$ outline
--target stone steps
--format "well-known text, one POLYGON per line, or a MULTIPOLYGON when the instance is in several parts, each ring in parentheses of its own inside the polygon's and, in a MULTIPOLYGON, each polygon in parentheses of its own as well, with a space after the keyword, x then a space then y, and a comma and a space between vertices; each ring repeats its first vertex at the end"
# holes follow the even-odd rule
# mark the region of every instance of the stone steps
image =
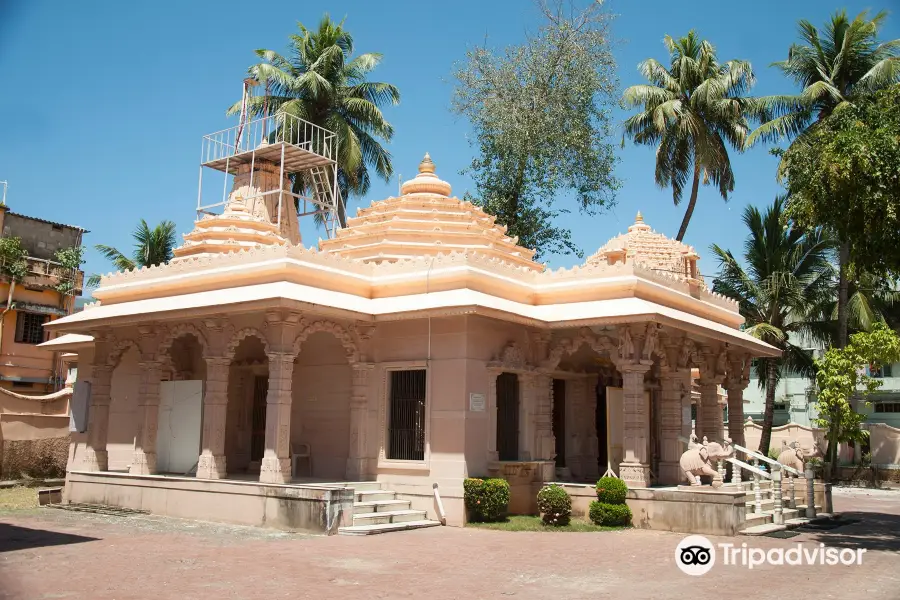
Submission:
POLYGON ((441 522, 428 519, 426 511, 411 509, 411 501, 399 499, 394 491, 381 489, 381 485, 376 482, 365 482, 365 489, 354 486, 355 498, 353 510, 353 525, 339 528, 339 534, 346 535, 368 535, 422 528, 427 527, 439 526, 441 522))
MULTIPOLYGON (((783 508, 782 513, 784 520, 784 525, 774 525, 774 510, 768 510, 761 513, 748 513, 745 519, 744 528, 738 532, 741 535, 765 535, 777 531, 782 531, 806 524, 811 521, 805 517, 806 505, 798 505, 797 508, 783 508)), ((816 519, 825 518, 832 518, 824 513, 818 513, 820 507, 816 506, 817 515, 816 519)))

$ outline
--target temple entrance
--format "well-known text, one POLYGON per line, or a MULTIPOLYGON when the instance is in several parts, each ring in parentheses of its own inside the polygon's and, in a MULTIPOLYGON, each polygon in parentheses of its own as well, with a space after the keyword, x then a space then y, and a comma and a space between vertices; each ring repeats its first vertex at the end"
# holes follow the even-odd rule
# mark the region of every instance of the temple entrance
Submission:
POLYGON ((250 458, 251 462, 259 462, 263 459, 265 444, 266 414, 268 385, 268 376, 255 376, 254 380, 251 423, 251 431, 250 458))
POLYGON ((500 461, 518 461, 519 435, 519 385, 518 376, 513 373, 502 373, 497 377, 496 386, 497 410, 497 448, 500 461))
POLYGON ((552 429, 555 437, 556 467, 561 468, 566 467, 566 459, 565 455, 566 449, 566 429, 565 425, 566 413, 566 381, 563 379, 553 379, 553 398, 552 429))

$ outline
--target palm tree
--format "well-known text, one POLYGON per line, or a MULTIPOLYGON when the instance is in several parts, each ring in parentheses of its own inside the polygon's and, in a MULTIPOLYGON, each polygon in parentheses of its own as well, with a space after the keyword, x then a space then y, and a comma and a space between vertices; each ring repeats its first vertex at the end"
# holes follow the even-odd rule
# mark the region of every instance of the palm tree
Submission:
MULTIPOLYGON (((881 322, 896 330, 900 325, 900 293, 891 279, 864 272, 858 273, 851 264, 848 274, 848 290, 847 313, 848 333, 870 331, 874 323, 881 322)), ((827 296, 816 311, 820 316, 820 322, 816 324, 811 323, 817 332, 816 337, 823 340, 837 340, 837 299, 835 295, 827 296)))
MULTIPOLYGON (((132 235, 135 241, 134 249, 130 258, 114 247, 99 244, 94 247, 109 260, 113 263, 116 271, 124 271, 167 263, 172 259, 174 250, 176 246, 176 226, 173 222, 164 220, 151 230, 145 220, 142 219, 132 235)), ((97 287, 100 282, 100 275, 94 274, 88 280, 87 287, 97 287)))
POLYGON ((765 388, 765 408, 759 452, 768 454, 774 415, 775 390, 783 371, 791 371, 810 376, 813 371, 813 357, 792 341, 815 333, 808 321, 823 298, 833 290, 833 269, 830 263, 834 243, 822 230, 802 231, 787 221, 784 212, 784 197, 779 197, 762 214, 756 207, 748 206, 744 211, 743 220, 750 232, 744 246, 744 268, 730 252, 714 244, 711 248, 719 262, 719 272, 713 284, 714 291, 738 301, 741 315, 745 318, 745 332, 782 350, 782 357, 756 359, 754 368, 761 386, 765 388))
MULTIPOLYGON (((758 99, 757 115, 764 123, 749 135, 746 141, 748 147, 758 141, 775 141, 786 138, 794 138, 848 103, 900 81, 900 38, 879 44, 877 35, 888 13, 881 11, 869 20, 868 11, 864 11, 851 21, 844 10, 835 13, 821 32, 812 24, 804 19, 799 22, 800 43, 791 45, 787 59, 773 64, 803 89, 798 95, 777 95, 758 99)), ((850 261, 848 245, 841 243, 838 255, 839 269, 836 346, 843 347, 847 343, 849 284, 847 269, 850 261)))
POLYGON ((626 105, 642 109, 624 122, 625 133, 637 144, 657 146, 655 180, 660 187, 672 187, 675 205, 680 204, 685 184, 691 180, 690 200, 676 239, 683 240, 696 203, 700 182, 715 184, 724 200, 733 189, 734 179, 727 147, 742 150, 749 130, 747 119, 749 99, 742 97, 756 82, 749 62, 734 60, 719 64, 714 46, 691 30, 686 36, 676 40, 666 35, 664 43, 671 56, 669 70, 653 58, 643 61, 638 67, 650 84, 632 86, 625 91, 623 99, 626 105))
MULTIPOLYGON (((265 84, 266 95, 249 98, 248 110, 251 115, 260 116, 283 113, 305 120, 337 134, 338 183, 343 197, 364 195, 370 187, 370 167, 385 181, 389 180, 393 172, 390 153, 382 146, 382 142, 390 142, 394 130, 380 110, 385 104, 396 105, 400 100, 399 90, 391 84, 367 81, 368 74, 380 64, 382 56, 377 53, 366 53, 352 58, 354 47, 352 35, 343 28, 343 21, 335 24, 326 13, 315 32, 298 23, 299 34, 291 35, 289 43, 290 59, 272 50, 260 49, 254 52, 264 61, 249 67, 248 72, 253 79, 265 84)), ((305 185, 301 178, 294 176, 294 192, 299 193, 305 185)), ((347 223, 343 205, 339 205, 339 216, 342 227, 347 223)), ((228 110, 229 115, 241 111, 239 101, 228 110)))

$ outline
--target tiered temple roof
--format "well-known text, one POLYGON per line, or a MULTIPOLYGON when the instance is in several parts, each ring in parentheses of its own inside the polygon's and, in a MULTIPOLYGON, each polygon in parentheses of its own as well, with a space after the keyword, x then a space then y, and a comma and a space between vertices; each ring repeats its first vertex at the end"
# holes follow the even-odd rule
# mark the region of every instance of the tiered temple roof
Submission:
POLYGON ((642 215, 638 212, 635 223, 629 227, 627 232, 611 239, 593 255, 587 259, 586 264, 614 264, 618 262, 632 261, 637 265, 672 276, 676 279, 698 284, 702 288, 706 287, 696 265, 699 256, 692 247, 656 232, 644 222, 642 215))
POLYGON ((393 262, 404 259, 457 252, 480 254, 535 271, 542 271, 544 266, 533 261, 535 251, 518 245, 518 238, 507 235, 505 226, 496 224, 496 218, 470 202, 451 197, 451 185, 435 176, 435 165, 427 154, 419 166, 419 175, 401 185, 401 196, 371 203, 370 207, 359 209, 356 217, 348 219, 348 226, 338 231, 336 238, 319 242, 319 250, 350 258, 376 263, 393 262))

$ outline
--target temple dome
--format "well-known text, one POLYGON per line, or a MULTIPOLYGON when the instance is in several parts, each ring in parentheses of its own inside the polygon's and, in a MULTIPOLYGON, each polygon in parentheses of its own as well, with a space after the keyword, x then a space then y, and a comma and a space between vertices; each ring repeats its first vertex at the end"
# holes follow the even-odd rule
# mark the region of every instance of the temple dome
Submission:
POLYGON ((697 283, 702 287, 706 287, 696 265, 699 256, 692 247, 656 232, 644 222, 642 215, 638 212, 634 223, 629 227, 627 232, 611 239, 593 255, 587 259, 586 264, 613 264, 620 262, 631 261, 635 264, 651 270, 663 272, 678 279, 697 283))
POLYGON ((401 196, 374 202, 368 207, 359 209, 356 217, 348 219, 348 226, 339 230, 335 238, 319 241, 319 250, 369 262, 392 262, 404 259, 457 252, 475 252, 520 267, 541 271, 544 267, 533 260, 535 251, 518 245, 518 238, 506 235, 506 226, 496 224, 496 218, 470 202, 451 197, 451 185, 435 175, 435 166, 427 153, 419 166, 419 174, 401 185, 401 196))

